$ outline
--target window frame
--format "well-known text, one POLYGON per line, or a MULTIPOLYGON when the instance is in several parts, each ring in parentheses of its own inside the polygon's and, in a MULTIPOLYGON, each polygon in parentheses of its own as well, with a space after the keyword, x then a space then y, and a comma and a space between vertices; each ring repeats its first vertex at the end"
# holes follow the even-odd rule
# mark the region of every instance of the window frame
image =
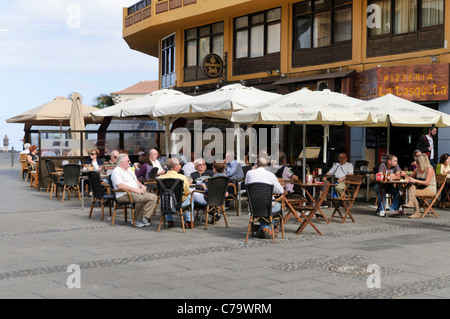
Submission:
POLYGON ((176 80, 176 33, 172 33, 161 40, 161 60, 160 64, 161 70, 161 76, 160 80, 161 88, 167 88, 175 86, 176 80), (170 38, 174 38, 171 44, 163 47, 165 41, 170 38), (166 63, 168 59, 166 58, 170 55, 169 61, 171 61, 170 65, 166 63), (169 81, 166 80, 169 78, 169 81))
MULTIPOLYGON (((415 31, 395 33, 395 0, 389 0, 389 11, 390 27, 389 32, 373 35, 372 30, 368 27, 366 27, 367 33, 367 54, 366 52, 367 57, 372 57, 420 51, 435 49, 444 47, 444 36, 445 20, 446 0, 444 2, 442 23, 424 27, 423 24, 423 0, 416 0, 416 12, 415 21, 416 19, 415 31), (429 43, 424 43, 423 39, 430 39, 429 34, 437 32, 436 31, 440 33, 435 38, 442 38, 438 40, 430 40, 429 43), (383 50, 376 50, 376 47, 383 46, 387 48, 383 50)), ((370 5, 380 1, 381 0, 368 0, 368 5, 370 5)), ((370 12, 366 14, 366 19, 373 13, 370 12)))

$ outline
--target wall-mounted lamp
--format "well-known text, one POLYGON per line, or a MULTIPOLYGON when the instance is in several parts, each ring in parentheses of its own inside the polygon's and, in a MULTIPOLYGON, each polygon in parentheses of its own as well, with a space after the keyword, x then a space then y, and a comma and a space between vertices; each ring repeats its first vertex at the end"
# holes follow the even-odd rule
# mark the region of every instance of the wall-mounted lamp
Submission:
POLYGON ((246 81, 242 79, 241 78, 240 83, 241 85, 245 86, 246 85, 246 81))
POLYGON ((266 71, 269 76, 273 75, 272 74, 272 71, 270 70, 268 70, 266 71))
POLYGON ((273 71, 279 74, 281 73, 280 69, 276 69, 273 71))
POLYGON ((438 61, 438 57, 436 56, 432 56, 430 57, 431 59, 432 64, 433 63, 437 63, 438 61))
POLYGON ((288 77, 287 76, 285 73, 284 73, 279 76, 283 79, 288 77))

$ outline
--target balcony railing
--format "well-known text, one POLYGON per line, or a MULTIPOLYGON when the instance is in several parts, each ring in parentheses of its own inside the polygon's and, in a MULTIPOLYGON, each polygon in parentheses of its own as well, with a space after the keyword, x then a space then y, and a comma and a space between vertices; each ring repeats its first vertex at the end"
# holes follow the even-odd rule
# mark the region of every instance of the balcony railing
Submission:
POLYGON ((159 0, 152 5, 151 0, 143 0, 139 2, 128 8, 127 15, 125 18, 125 27, 128 27, 150 17, 150 16, 158 14, 179 8, 185 6, 197 3, 198 0, 159 0))

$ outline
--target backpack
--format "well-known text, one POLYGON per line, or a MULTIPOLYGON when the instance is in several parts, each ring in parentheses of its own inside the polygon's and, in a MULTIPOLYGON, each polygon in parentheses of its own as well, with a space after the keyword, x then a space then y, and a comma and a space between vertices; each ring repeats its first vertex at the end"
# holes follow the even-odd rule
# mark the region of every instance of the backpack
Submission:
POLYGON ((275 174, 277 178, 282 178, 282 176, 284 169, 286 166, 287 165, 284 165, 280 168, 279 168, 275 174))
POLYGON ((161 210, 163 214, 172 214, 177 213, 177 202, 174 190, 177 186, 181 180, 177 179, 174 183, 171 188, 166 188, 163 182, 162 181, 159 183, 159 187, 161 187, 161 210))

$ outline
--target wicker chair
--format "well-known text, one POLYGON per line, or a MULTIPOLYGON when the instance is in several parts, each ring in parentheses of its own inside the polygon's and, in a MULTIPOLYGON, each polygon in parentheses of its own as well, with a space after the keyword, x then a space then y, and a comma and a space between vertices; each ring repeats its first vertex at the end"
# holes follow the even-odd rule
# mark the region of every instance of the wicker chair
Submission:
POLYGON ((63 188, 62 202, 63 201, 64 201, 66 189, 68 193, 68 199, 70 199, 70 194, 72 191, 76 194, 78 198, 81 202, 79 183, 80 185, 80 176, 81 166, 77 164, 67 164, 63 166, 64 183, 63 188))
POLYGON ((56 170, 54 163, 52 160, 46 159, 45 162, 48 171, 49 177, 49 181, 47 189, 48 192, 50 189, 50 194, 49 198, 51 199, 53 195, 54 192, 56 196, 59 201, 59 194, 60 190, 64 187, 64 183, 63 176, 59 174, 56 170))
MULTIPOLYGON (((205 206, 194 204, 194 208, 201 209, 206 216, 205 229, 207 229, 208 223, 209 213, 213 213, 212 220, 213 226, 215 223, 215 218, 217 214, 222 213, 224 216, 225 223, 227 228, 229 227, 225 210, 225 197, 229 180, 229 178, 225 176, 218 176, 216 177, 209 178, 208 183, 207 198, 206 196, 207 205, 205 206)), ((204 193, 206 192, 196 190, 194 192, 204 193)))
POLYGON ((272 239, 275 244, 275 238, 273 226, 273 221, 277 220, 281 222, 282 238, 284 238, 283 210, 283 207, 279 213, 272 215, 273 197, 273 185, 262 183, 253 183, 249 184, 246 184, 246 187, 250 210, 250 218, 248 227, 247 231, 246 242, 248 241, 248 237, 251 229, 253 238, 254 227, 253 226, 255 222, 265 221, 270 224, 272 233, 272 239))
POLYGON ((114 202, 115 203, 114 207, 112 220, 111 225, 114 226, 116 213, 117 209, 122 208, 124 216, 125 224, 127 223, 127 210, 129 206, 131 210, 131 215, 133 223, 133 227, 136 227, 135 216, 134 203, 131 195, 128 191, 121 189, 116 189, 112 181, 111 175, 110 174, 107 178, 108 183, 110 187, 110 193, 112 193, 114 202), (128 199, 128 201, 124 202, 121 203, 117 201, 116 195, 114 194, 118 192, 125 192, 128 199))
POLYGON ((94 205, 97 201, 101 206, 101 220, 105 219, 104 218, 104 207, 105 203, 108 203, 109 207, 110 216, 112 216, 111 202, 115 200, 115 196, 108 193, 105 187, 101 182, 100 173, 93 171, 87 173, 93 194, 93 197, 89 215, 89 219, 91 217, 94 205))

